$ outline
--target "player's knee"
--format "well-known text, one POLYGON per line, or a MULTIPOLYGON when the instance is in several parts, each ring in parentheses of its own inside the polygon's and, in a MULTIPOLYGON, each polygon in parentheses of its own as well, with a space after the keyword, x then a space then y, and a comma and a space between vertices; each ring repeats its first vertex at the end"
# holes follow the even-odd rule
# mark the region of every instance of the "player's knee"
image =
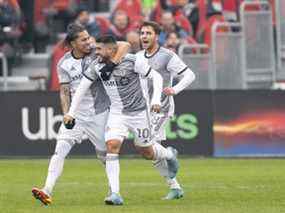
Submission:
POLYGON ((67 156, 71 149, 73 145, 67 141, 66 141, 61 140, 57 142, 56 148, 53 156, 56 157, 63 158, 63 159, 67 156))
POLYGON ((117 140, 110 140, 106 142, 107 152, 108 153, 112 153, 116 154, 119 153, 121 145, 121 142, 117 140))

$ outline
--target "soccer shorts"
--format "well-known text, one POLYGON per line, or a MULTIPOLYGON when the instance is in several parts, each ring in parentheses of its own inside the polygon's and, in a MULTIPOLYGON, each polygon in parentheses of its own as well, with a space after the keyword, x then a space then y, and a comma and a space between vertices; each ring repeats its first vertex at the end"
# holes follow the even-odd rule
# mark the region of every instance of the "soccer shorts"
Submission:
POLYGON ((151 113, 151 128, 152 138, 156 141, 162 141, 166 140, 166 134, 165 127, 166 123, 170 120, 170 116, 166 115, 168 114, 155 113, 151 113))
POLYGON ((59 130, 58 137, 57 135, 57 140, 65 140, 71 142, 73 146, 76 143, 81 143, 84 135, 87 135, 88 138, 96 148, 96 150, 105 151, 106 149, 104 134, 105 130, 105 127, 109 112, 107 110, 104 112, 85 119, 87 120, 80 119, 76 119, 76 123, 73 129, 66 129, 64 125, 62 124, 59 130))
POLYGON ((135 137, 135 141, 134 142, 136 146, 145 147, 152 145, 152 141, 150 139, 151 134, 150 129, 150 124, 149 113, 145 110, 140 112, 139 112, 129 115, 124 114, 115 112, 110 112, 109 115, 106 127, 105 138, 106 141, 113 139, 119 140, 122 142, 128 135, 129 131, 133 133, 135 137))

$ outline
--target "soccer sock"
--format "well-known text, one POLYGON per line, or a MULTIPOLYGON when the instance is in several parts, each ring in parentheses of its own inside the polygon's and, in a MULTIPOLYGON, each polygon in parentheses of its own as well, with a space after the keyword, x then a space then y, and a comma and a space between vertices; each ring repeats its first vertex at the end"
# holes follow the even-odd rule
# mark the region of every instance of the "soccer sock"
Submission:
POLYGON ((173 158, 173 153, 169 150, 164 147, 160 144, 155 142, 152 147, 153 147, 154 155, 154 159, 152 160, 160 160, 164 159, 168 160, 172 158, 173 158))
POLYGON ((171 190, 172 189, 181 189, 181 187, 179 183, 176 178, 171 178, 173 179, 166 177, 166 180, 171 190))
POLYGON ((96 149, 96 152, 98 160, 102 163, 105 168, 106 162, 106 150, 103 151, 96 149))
POLYGON ((153 165, 156 170, 158 170, 158 171, 162 177, 167 177, 168 175, 168 168, 166 160, 155 160, 157 161, 153 161, 153 165))
POLYGON ((65 141, 61 140, 62 141, 58 141, 56 147, 55 152, 51 159, 49 164, 48 173, 43 191, 48 194, 51 195, 55 184, 58 178, 61 174, 63 169, 64 161, 65 158, 70 151, 72 147, 73 146, 69 143, 65 141))
POLYGON ((119 155, 117 154, 107 153, 106 158, 106 172, 111 190, 111 192, 119 193, 119 175, 120 171, 119 160, 119 155))
POLYGON ((168 177, 168 168, 166 160, 155 160, 157 161, 153 161, 153 165, 156 170, 158 170, 158 171, 162 177, 164 177, 167 183, 171 189, 181 189, 180 185, 177 180, 176 178, 171 179, 171 178, 168 177))

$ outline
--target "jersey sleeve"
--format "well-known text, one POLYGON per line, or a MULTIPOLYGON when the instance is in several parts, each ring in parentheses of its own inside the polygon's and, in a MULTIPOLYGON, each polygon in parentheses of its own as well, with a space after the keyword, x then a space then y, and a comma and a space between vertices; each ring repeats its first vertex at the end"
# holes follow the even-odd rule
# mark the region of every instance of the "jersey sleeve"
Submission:
POLYGON ((59 82, 60 83, 69 83, 71 80, 69 73, 64 69, 60 66, 57 66, 57 71, 59 82))
POLYGON ((147 61, 148 60, 146 60, 142 57, 140 57, 137 53, 135 63, 135 70, 134 68, 135 72, 136 72, 140 74, 144 77, 147 77, 151 71, 151 68, 147 61))
POLYGON ((180 59, 178 55, 174 53, 174 54, 170 60, 167 65, 167 70, 171 73, 175 75, 179 75, 183 73, 183 72, 187 70, 188 66, 180 59))

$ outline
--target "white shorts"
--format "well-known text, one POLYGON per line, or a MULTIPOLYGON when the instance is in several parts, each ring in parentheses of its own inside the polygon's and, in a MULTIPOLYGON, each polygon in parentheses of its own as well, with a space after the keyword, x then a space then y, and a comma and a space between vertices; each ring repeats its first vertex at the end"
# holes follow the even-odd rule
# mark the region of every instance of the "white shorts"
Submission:
POLYGON ((150 122, 149 115, 145 109, 144 111, 136 113, 137 114, 127 115, 121 113, 111 112, 110 112, 107 123, 106 127, 105 138, 106 141, 113 139, 120 140, 121 142, 128 136, 129 130, 133 133, 135 137, 135 142, 134 140, 135 145, 142 147, 146 147, 152 145, 152 141, 150 139, 151 134, 150 127, 150 122))
POLYGON ((169 116, 166 114, 151 113, 151 125, 152 139, 153 137, 155 141, 162 141, 166 140, 166 132, 165 127, 166 123, 170 120, 170 116, 169 116))
POLYGON ((86 134, 88 138, 93 144, 96 148, 96 150, 105 151, 106 149, 104 134, 105 130, 105 127, 109 112, 108 111, 108 110, 104 112, 93 116, 94 117, 89 117, 88 120, 76 119, 76 123, 73 129, 66 129, 64 125, 62 124, 59 130, 58 137, 57 135, 57 140, 66 140, 72 143, 73 146, 76 143, 81 143, 82 141, 83 136, 86 134))

